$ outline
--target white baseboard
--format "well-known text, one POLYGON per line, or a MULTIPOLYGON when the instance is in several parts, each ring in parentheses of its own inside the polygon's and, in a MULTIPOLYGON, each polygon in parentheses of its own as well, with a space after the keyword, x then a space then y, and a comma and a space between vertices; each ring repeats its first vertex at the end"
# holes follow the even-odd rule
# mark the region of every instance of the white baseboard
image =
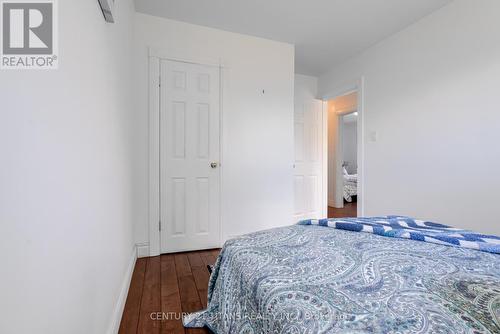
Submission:
POLYGON ((137 258, 141 258, 148 257, 150 256, 149 243, 147 242, 143 243, 140 243, 136 244, 137 252, 137 258))
POLYGON ((120 324, 128 293, 136 261, 137 257, 137 246, 134 246, 133 252, 132 252, 125 276, 122 282, 120 292, 112 317, 110 326, 107 333, 110 334, 117 334, 119 331, 120 324))

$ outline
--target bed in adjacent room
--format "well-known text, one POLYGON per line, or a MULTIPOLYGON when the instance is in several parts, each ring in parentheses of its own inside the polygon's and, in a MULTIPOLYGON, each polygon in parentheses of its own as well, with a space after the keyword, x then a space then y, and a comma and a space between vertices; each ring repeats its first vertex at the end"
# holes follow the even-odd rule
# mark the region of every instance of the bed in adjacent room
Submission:
POLYGON ((258 232, 230 240, 224 245, 210 278, 208 309, 183 318, 187 327, 208 327, 215 333, 453 333, 500 333, 500 237, 482 235, 450 228, 443 225, 396 216, 387 217, 317 220, 304 221, 297 225, 258 232))
POLYGON ((357 174, 348 174, 348 173, 345 167, 343 169, 343 195, 344 199, 348 202, 352 202, 352 198, 353 196, 357 196, 357 187, 358 179, 357 174))

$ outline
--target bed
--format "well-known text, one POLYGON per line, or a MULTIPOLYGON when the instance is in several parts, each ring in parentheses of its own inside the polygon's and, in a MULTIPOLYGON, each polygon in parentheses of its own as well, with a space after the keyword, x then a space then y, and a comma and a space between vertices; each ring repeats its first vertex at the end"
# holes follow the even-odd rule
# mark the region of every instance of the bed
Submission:
POLYGON ((449 333, 500 333, 500 237, 468 233, 436 224, 398 216, 385 217, 315 220, 303 221, 297 225, 273 229, 243 236, 226 242, 218 258, 209 282, 208 309, 185 316, 183 320, 186 327, 207 327, 215 333, 449 333))
POLYGON ((352 202, 352 198, 353 196, 357 196, 357 174, 348 174, 344 166, 343 171, 343 195, 344 199, 348 202, 352 202))

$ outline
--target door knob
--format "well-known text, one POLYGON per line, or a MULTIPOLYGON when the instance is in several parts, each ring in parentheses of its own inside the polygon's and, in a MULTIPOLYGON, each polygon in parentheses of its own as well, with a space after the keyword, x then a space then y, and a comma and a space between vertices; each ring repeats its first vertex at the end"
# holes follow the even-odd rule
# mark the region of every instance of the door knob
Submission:
POLYGON ((211 162, 210 165, 210 167, 214 169, 215 168, 217 168, 218 164, 217 162, 211 162))

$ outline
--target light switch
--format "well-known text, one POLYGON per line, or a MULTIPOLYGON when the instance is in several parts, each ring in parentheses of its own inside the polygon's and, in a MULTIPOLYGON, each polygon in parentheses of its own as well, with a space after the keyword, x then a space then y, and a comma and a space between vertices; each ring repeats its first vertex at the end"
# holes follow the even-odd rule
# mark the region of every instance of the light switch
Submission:
POLYGON ((378 132, 376 131, 371 131, 369 135, 369 138, 370 142, 377 142, 378 138, 378 132))

